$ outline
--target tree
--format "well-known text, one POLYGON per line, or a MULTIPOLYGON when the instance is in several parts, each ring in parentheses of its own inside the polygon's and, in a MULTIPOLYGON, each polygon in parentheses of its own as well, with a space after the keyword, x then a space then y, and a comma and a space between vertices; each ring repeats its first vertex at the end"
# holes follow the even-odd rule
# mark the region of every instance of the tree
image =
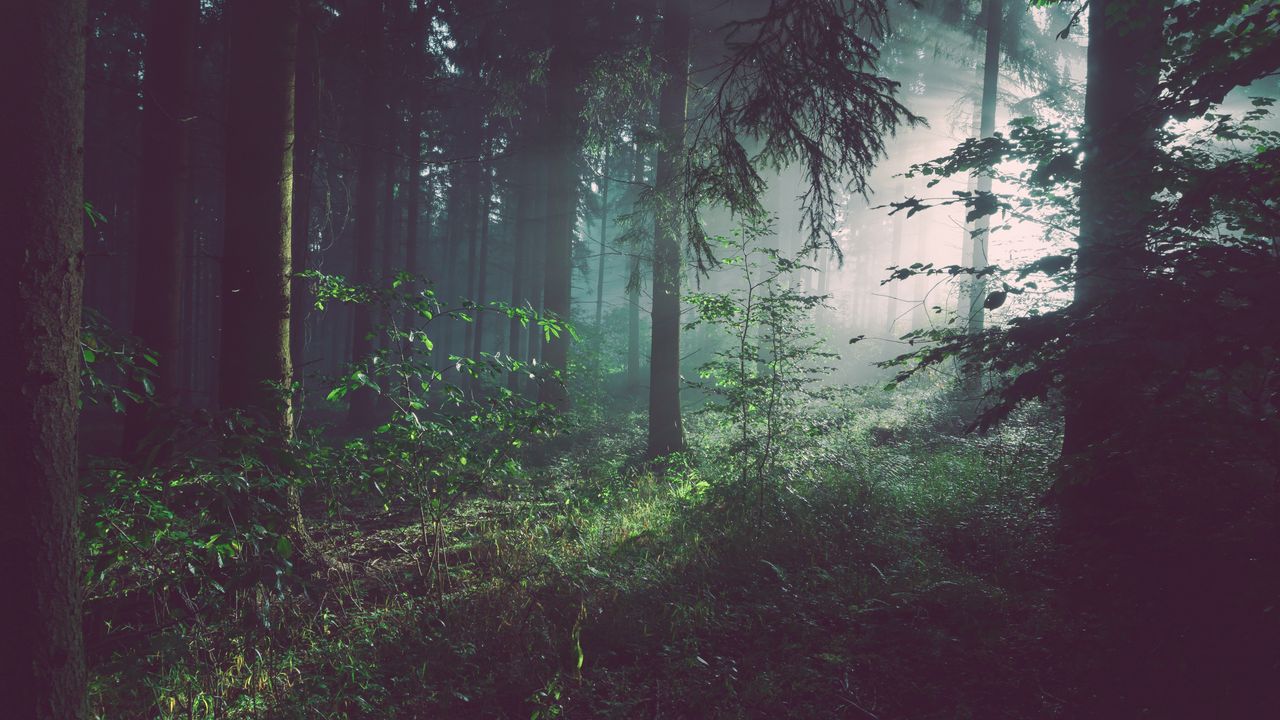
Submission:
POLYGON ((664 0, 658 51, 663 83, 659 96, 658 132, 662 142, 657 155, 655 186, 658 206, 655 218, 653 262, 648 444, 650 457, 660 457, 685 449, 679 399, 680 367, 680 295, 681 253, 679 234, 684 216, 680 165, 684 151, 691 28, 690 0, 664 0))
MULTIPOLYGON (((373 282, 374 254, 377 242, 377 168, 378 112, 382 105, 382 64, 383 20, 381 0, 365 0, 362 31, 363 52, 362 95, 360 107, 356 108, 358 133, 355 203, 355 251, 354 276, 357 282, 367 286, 373 282)), ((353 308, 354 318, 352 325, 351 358, 353 363, 365 363, 373 351, 373 309, 367 304, 359 304, 353 308)), ((376 399, 370 389, 360 389, 350 395, 348 422, 357 428, 372 425, 376 416, 376 399)))
POLYGON ((295 91, 296 96, 295 139, 293 151, 294 179, 291 258, 294 277, 292 281, 290 341, 291 345, 291 360, 296 368, 306 364, 306 308, 308 303, 307 280, 295 276, 309 267, 311 232, 311 215, 320 115, 319 40, 315 9, 309 0, 304 0, 300 19, 295 91))
MULTIPOLYGON (((976 134, 979 139, 991 137, 994 132, 999 80, 1001 39, 1003 20, 1003 0, 986 0, 984 10, 986 23, 985 46, 982 77, 982 93, 979 106, 980 113, 976 134)), ((987 267, 991 216, 984 214, 966 229, 967 236, 964 240, 962 266, 981 269, 987 267)), ((980 333, 985 325, 986 277, 979 275, 974 277, 962 295, 961 310, 964 314, 967 333, 980 333)), ((964 392, 967 397, 977 399, 982 393, 982 374, 979 366, 972 366, 966 373, 964 379, 964 392)), ((979 194, 990 194, 992 189, 992 176, 988 171, 977 176, 972 189, 979 194)))
POLYGON ((0 125, 4 132, 0 155, 6 179, 0 190, 0 214, 5 220, 7 238, 0 245, 0 263, 5 269, 0 285, 0 332, 9 346, 0 356, 0 409, 6 414, 0 441, 0 537, 5 549, 0 569, 5 585, 0 627, 8 647, 0 660, 0 697, 4 698, 6 716, 19 720, 74 720, 85 717, 85 666, 80 613, 81 599, 77 526, 77 446, 83 246, 83 152, 86 6, 85 0, 50 0, 37 3, 18 3, 6 8, 6 21, 0 28, 0 66, 6 67, 0 125))
MULTIPOLYGON (((1096 0, 1090 7, 1090 33, 1084 131, 1084 161, 1081 169, 1080 224, 1073 311, 1083 315, 1120 301, 1144 275, 1145 229, 1142 224, 1155 193, 1155 131, 1159 123, 1151 107, 1157 95, 1163 46, 1163 0, 1096 0)), ((1068 460, 1088 452, 1100 461, 1092 466, 1100 476, 1096 483, 1076 484, 1079 488, 1105 486, 1120 468, 1103 468, 1101 450, 1115 433, 1129 423, 1143 402, 1133 394, 1142 383, 1134 382, 1115 344, 1129 340, 1102 326, 1089 336, 1077 338, 1071 365, 1088 369, 1087 375, 1067 379, 1064 454, 1068 460)), ((1065 506, 1069 522, 1074 501, 1065 506)))
MULTIPOLYGON (((154 380, 154 399, 161 404, 173 402, 181 381, 180 348, 183 281, 188 209, 191 202, 189 176, 190 154, 189 141, 192 106, 195 37, 199 14, 199 0, 177 0, 152 3, 147 39, 143 96, 143 153, 139 183, 138 242, 135 256, 134 333, 159 359, 154 380)), ((147 436, 159 427, 156 406, 139 402, 130 407, 125 421, 124 448, 126 456, 134 454, 147 436)))
POLYGON ((684 132, 690 37, 688 0, 666 0, 659 51, 665 83, 659 105, 660 151, 656 183, 657 223, 654 250, 653 354, 651 361, 649 452, 656 455, 679 448, 679 275, 680 245, 669 241, 682 231, 702 271, 714 259, 709 241, 696 216, 702 204, 717 204, 739 218, 763 214, 762 196, 767 185, 760 171, 801 167, 805 179, 800 224, 808 234, 807 250, 825 245, 838 251, 830 230, 845 190, 866 194, 869 170, 884 152, 885 137, 903 123, 922 123, 895 98, 899 84, 878 74, 879 51, 876 42, 885 36, 886 8, 880 0, 835 3, 830 0, 782 0, 746 3, 757 14, 739 17, 737 8, 721 5, 700 14, 701 22, 715 21, 715 13, 729 11, 721 26, 704 34, 719 42, 720 58, 702 48, 696 109, 688 118, 689 136, 684 132), (680 161, 668 154, 678 141, 680 161))
POLYGON ((299 7, 298 0, 233 0, 228 7, 229 23, 226 194, 226 233, 223 262, 223 322, 220 358, 220 402, 224 409, 236 409, 257 417, 271 431, 288 437, 292 424, 292 404, 287 392, 291 382, 290 319, 295 65, 299 7))
MULTIPOLYGON (((546 268, 544 277, 543 312, 568 322, 571 315, 572 248, 575 235, 579 194, 579 178, 578 158, 581 147, 580 122, 583 100, 578 88, 583 62, 578 47, 581 41, 574 23, 568 21, 562 8, 551 2, 548 7, 550 46, 547 75, 548 123, 545 136, 547 140, 547 196, 546 268)), ((569 334, 563 333, 548 339, 543 346, 543 362, 554 371, 567 373, 569 334)), ((562 382, 552 381, 542 385, 538 399, 559 409, 568 408, 569 396, 562 382)))

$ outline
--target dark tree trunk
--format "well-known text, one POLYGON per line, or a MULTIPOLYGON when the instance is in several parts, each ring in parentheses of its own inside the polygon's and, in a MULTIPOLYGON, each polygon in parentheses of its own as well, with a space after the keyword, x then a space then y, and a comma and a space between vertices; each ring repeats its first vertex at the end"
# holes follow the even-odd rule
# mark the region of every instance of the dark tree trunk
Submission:
MULTIPOLYGON (((633 396, 638 396, 641 387, 640 346, 641 283, 642 277, 641 250, 637 247, 631 247, 628 267, 627 292, 627 384, 628 392, 633 396)), ((645 154, 637 142, 634 147, 632 182, 639 186, 643 184, 646 178, 645 163, 645 154)))
MULTIPOLYGON (((1096 0, 1091 4, 1083 163, 1080 196, 1080 228, 1074 310, 1082 315, 1103 309, 1110 303, 1119 302, 1142 275, 1145 235, 1140 222, 1151 205, 1154 188, 1154 129, 1157 121, 1146 107, 1155 97, 1162 51, 1163 0, 1096 0)), ((1122 470, 1101 456, 1118 454, 1098 451, 1127 423, 1142 404, 1136 394, 1139 383, 1128 375, 1116 343, 1126 341, 1107 328, 1100 328, 1093 337, 1078 338, 1073 349, 1079 364, 1091 368, 1087 377, 1068 378, 1063 456, 1070 460, 1088 453, 1098 461, 1089 463, 1099 486, 1122 470), (1098 363, 1112 357, 1117 361, 1108 373, 1098 370, 1098 363)), ((1089 513, 1090 501, 1064 504, 1064 519, 1071 525, 1073 509, 1089 513)), ((1075 482, 1072 486, 1084 490, 1091 482, 1075 482)))
MULTIPOLYGON (((577 215, 579 176, 578 164, 579 146, 578 119, 583 103, 577 87, 581 71, 577 48, 581 40, 567 22, 554 21, 551 28, 552 46, 548 72, 549 121, 547 131, 547 225, 543 304, 545 312, 567 323, 571 318, 572 252, 577 215)), ((563 374, 568 370, 569 333, 563 331, 558 337, 544 338, 542 359, 548 368, 563 374)), ((560 409, 568 408, 570 398, 563 382, 549 381, 540 389, 539 400, 560 409)))
POLYGON ((682 226, 680 172, 684 146, 691 27, 690 0, 664 0, 659 45, 659 60, 664 77, 659 99, 659 130, 663 143, 658 155, 655 185, 660 201, 655 223, 653 268, 648 447, 649 456, 658 457, 684 450, 684 442, 679 396, 680 370, 680 283, 681 267, 680 230, 682 226))
MULTIPOLYGON (((603 166, 603 176, 601 182, 601 206, 600 233, 598 243, 598 261, 595 309, 595 324, 598 336, 598 343, 603 341, 603 327, 602 323, 605 270, 606 245, 609 216, 609 153, 606 149, 603 166)), ((597 362, 602 348, 597 346, 597 362)))
MULTIPOLYGON (((483 165, 479 168, 473 168, 470 174, 468 210, 470 220, 467 233, 467 256, 465 298, 470 301, 476 301, 476 289, 478 272, 477 263, 480 227, 484 221, 483 215, 485 203, 481 200, 483 181, 482 173, 487 173, 487 169, 483 165)), ((465 324, 463 345, 457 355, 471 357, 475 339, 476 319, 473 312, 472 321, 465 324)))
MULTIPOLYGON (((528 276, 529 300, 533 308, 540 313, 544 310, 543 290, 545 286, 545 281, 548 228, 548 173, 545 162, 546 156, 544 151, 537 156, 539 160, 532 175, 533 187, 531 233, 527 251, 529 261, 527 270, 528 276)), ((528 356, 531 360, 536 359, 541 363, 544 337, 543 332, 537 327, 531 327, 528 334, 528 356)), ((545 151, 545 135, 540 135, 539 139, 545 151)))
MULTIPOLYGON (((310 5, 304 5, 299 31, 298 59, 296 75, 296 131, 294 149, 294 193, 292 217, 292 269, 295 274, 308 269, 309 261, 313 180, 318 139, 320 91, 317 39, 317 30, 311 16, 310 5)), ((290 330, 291 358, 296 369, 306 366, 306 320, 309 313, 309 295, 306 281, 295 277, 291 282, 291 325, 290 330)))
POLYGON ((199 0, 175 0, 152 3, 146 51, 146 70, 143 88, 143 151, 139 182, 138 236, 135 260, 133 329, 136 336, 155 353, 159 362, 154 379, 154 404, 131 405, 124 421, 123 451, 127 457, 135 457, 148 436, 164 425, 163 406, 174 403, 181 383, 181 341, 183 274, 190 192, 190 159, 189 130, 192 119, 194 52, 199 11, 199 0))
POLYGON ((289 388, 292 372, 290 357, 291 235, 294 122, 294 89, 298 10, 298 0, 234 0, 228 7, 229 22, 226 195, 226 232, 223 257, 223 321, 220 360, 220 402, 225 409, 237 409, 261 418, 267 427, 285 436, 291 432, 291 401, 279 388, 289 388))
MULTIPOLYGON (((484 167, 484 179, 482 183, 482 208, 477 221, 481 224, 477 266, 478 282, 475 302, 483 306, 487 301, 487 283, 490 236, 490 219, 493 191, 490 171, 484 167)), ((480 358, 483 348, 486 313, 482 310, 475 314, 474 344, 470 350, 470 357, 475 360, 480 358)))
MULTIPOLYGON (((381 45, 383 41, 381 0, 365 0, 363 35, 365 47, 362 100, 358 120, 357 172, 355 198, 355 255, 354 272, 356 283, 373 285, 374 257, 377 240, 377 153, 379 108, 382 101, 381 84, 381 45)), ((351 361, 356 364, 365 363, 373 351, 373 307, 364 303, 353 306, 351 361)), ((367 427, 376 421, 376 399, 371 390, 363 388, 351 393, 348 420, 353 427, 367 427)))
MULTIPOLYGON (((525 147, 521 148, 517 157, 515 219, 513 244, 512 287, 510 304, 514 307, 520 307, 526 304, 525 282, 527 278, 528 250, 531 221, 535 160, 532 156, 531 134, 527 128, 525 134, 525 147)), ((525 329, 518 318, 513 316, 509 321, 507 354, 514 359, 526 359, 521 342, 525 329)), ((522 373, 513 372, 508 374, 507 386, 513 393, 520 390, 522 373)))
MULTIPOLYGON (((422 240, 419 236, 422 211, 422 186, 421 167, 422 145, 422 106, 420 95, 416 93, 411 102, 409 136, 406 150, 409 156, 406 192, 406 221, 404 245, 405 251, 405 271, 415 276, 422 273, 419 257, 420 247, 422 240)), ((406 309, 403 321, 403 328, 407 333, 417 328, 419 323, 417 314, 411 309, 406 309)), ((430 198, 428 198, 428 216, 430 215, 430 198)), ((429 220, 426 235, 430 233, 429 220)))
POLYGON ((77 428, 81 351, 79 339, 83 282, 83 151, 86 10, 85 0, 48 0, 9 4, 0 31, 0 67, 5 68, 3 102, 0 106, 0 162, 5 179, 0 187, 0 217, 4 218, 6 238, 0 245, 0 335, 9 346, 0 355, 0 412, 4 412, 0 444, 0 533, 0 575, 5 585, 0 622, 6 648, 0 655, 0 689, 5 717, 17 720, 78 720, 86 716, 85 691, 86 676, 81 624, 81 596, 77 534, 77 428))

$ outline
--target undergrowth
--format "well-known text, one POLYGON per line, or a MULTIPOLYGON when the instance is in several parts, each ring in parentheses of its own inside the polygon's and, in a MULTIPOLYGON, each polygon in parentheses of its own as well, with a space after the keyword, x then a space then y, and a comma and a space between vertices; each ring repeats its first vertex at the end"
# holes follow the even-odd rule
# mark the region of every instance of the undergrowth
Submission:
POLYGON ((940 433, 941 420, 916 409, 934 406, 936 391, 920 387, 895 393, 854 392, 804 411, 807 437, 784 452, 766 497, 739 491, 737 473, 721 461, 726 431, 710 418, 692 423, 692 452, 658 469, 642 463, 642 423, 622 410, 575 424, 527 458, 524 482, 469 495, 447 521, 442 574, 425 567, 433 552, 415 511, 338 502, 332 492, 308 506, 317 543, 347 569, 320 569, 294 582, 227 592, 217 605, 197 606, 151 599, 149 611, 105 630, 116 641, 96 657, 92 707, 97 718, 753 717, 1012 718, 1064 716, 1071 675, 1055 658, 1068 630, 1054 601, 1049 512, 1044 501, 1058 429, 1031 410, 986 437, 940 433))

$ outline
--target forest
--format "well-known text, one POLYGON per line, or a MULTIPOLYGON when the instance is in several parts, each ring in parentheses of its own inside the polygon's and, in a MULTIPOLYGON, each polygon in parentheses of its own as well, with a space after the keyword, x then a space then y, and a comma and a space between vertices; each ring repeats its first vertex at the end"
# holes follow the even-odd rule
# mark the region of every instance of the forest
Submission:
POLYGON ((15 720, 325 720, 451 718, 1257 719, 1280 714, 1280 311, 1280 4, 1273 0, 30 0, 5 3, 0 28, 0 269, 0 424, 0 717, 15 720))

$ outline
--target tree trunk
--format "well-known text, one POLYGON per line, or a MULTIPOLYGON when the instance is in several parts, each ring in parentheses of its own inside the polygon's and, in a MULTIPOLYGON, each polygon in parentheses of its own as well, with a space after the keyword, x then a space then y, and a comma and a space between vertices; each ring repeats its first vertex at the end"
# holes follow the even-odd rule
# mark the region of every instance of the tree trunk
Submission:
POLYGON ((282 398, 280 389, 289 387, 292 373, 290 353, 291 238, 294 123, 294 89, 298 10, 298 0, 236 0, 229 5, 228 88, 225 236, 223 259, 223 322, 220 361, 220 397, 222 406, 258 416, 270 429, 287 437, 291 430, 291 404, 287 393, 282 398))
MULTIPOLYGON (((512 307, 522 307, 527 301, 525 294, 525 282, 527 274, 529 237, 534 175, 534 160, 531 156, 530 132, 526 128, 525 147, 521 148, 517 157, 515 220, 513 244, 512 286, 510 303, 512 307)), ((518 318, 513 316, 509 321, 507 353, 512 359, 525 359, 521 342, 525 329, 518 318)), ((514 393, 520 390, 522 373, 512 372, 507 376, 507 388, 514 393)))
MULTIPOLYGON (((895 293, 900 292, 905 287, 905 283, 898 281, 890 285, 886 285, 886 302, 885 331, 889 339, 893 339, 899 314, 898 303, 895 293)), ((895 267, 901 265, 905 217, 904 213, 899 212, 892 216, 892 230, 890 250, 890 266, 895 267)), ((893 195, 897 197, 902 196, 903 192, 901 185, 895 188, 893 195)))
MULTIPOLYGON (((641 253, 639 248, 632 247, 628 266, 627 297, 627 387, 630 395, 638 397, 641 383, 640 361, 641 265, 641 253)), ((632 175, 632 182, 639 186, 645 182, 645 154, 637 143, 633 147, 634 153, 632 175)))
MULTIPOLYGON (((1163 41, 1161 21, 1165 4, 1160 0, 1095 0, 1090 7, 1084 150, 1080 196, 1080 226, 1074 311, 1083 316, 1120 300, 1143 273, 1145 237, 1141 222, 1153 199, 1154 129, 1159 120, 1143 110, 1156 96, 1163 41)), ((1082 492, 1074 501, 1064 497, 1064 521, 1070 526, 1074 512, 1090 513, 1096 503, 1085 500, 1089 484, 1104 486, 1123 469, 1114 465, 1121 454, 1099 451, 1140 410, 1139 383, 1127 374, 1122 353, 1115 352, 1116 344, 1126 340, 1103 328, 1091 337, 1078 338, 1073 351, 1078 359, 1073 365, 1090 367, 1088 376, 1068 377, 1063 455, 1068 461, 1091 453, 1090 481, 1071 484, 1082 492), (1099 363, 1114 358, 1110 372, 1100 372, 1099 363)))
MULTIPOLYGON (((986 30, 982 93, 978 137, 984 139, 992 136, 995 130, 997 104, 1001 38, 1003 21, 1003 0, 986 0, 986 30)), ((965 246, 969 255, 963 260, 969 267, 984 268, 989 264, 990 216, 983 216, 975 221, 965 246)), ((966 331, 970 334, 981 333, 985 326, 986 281, 984 277, 973 277, 967 295, 966 331)), ((963 396, 977 403, 984 393, 982 367, 976 364, 964 370, 963 396)), ((973 188, 977 193, 990 193, 992 189, 992 175, 983 171, 976 178, 973 188)))
MULTIPOLYGON (((357 169, 355 200, 355 254, 354 273, 356 282, 365 285, 373 285, 374 255, 377 242, 377 173, 378 109, 381 105, 381 45, 383 41, 381 0, 366 0, 363 31, 365 48, 362 102, 358 109, 359 143, 356 149, 357 169)), ((373 351, 373 307, 364 303, 353 306, 351 363, 360 364, 366 362, 373 351)), ((370 389, 362 388, 349 394, 350 401, 348 423, 358 428, 372 425, 376 419, 376 399, 370 389)))
MULTIPOLYGON (((405 271, 416 277, 421 273, 419 257, 419 249, 421 242, 419 226, 422 212, 422 186, 421 167, 422 145, 421 139, 422 131, 422 105, 419 94, 415 94, 411 102, 411 111, 408 145, 406 149, 409 154, 409 170, 407 179, 406 202, 405 257, 405 271)), ((419 326, 418 314, 413 309, 405 309, 403 321, 403 331, 410 332, 419 326)), ((430 231, 430 198, 428 198, 428 219, 426 236, 430 231)))
MULTIPOLYGON (((552 25, 552 48, 549 64, 547 93, 549 102, 546 259, 543 300, 545 312, 567 323, 571 318, 572 252, 577 214, 579 177, 578 164, 579 145, 578 118, 583 104, 577 86, 581 70, 576 48, 581 41, 567 22, 554 21, 552 25)), ((568 369, 569 332, 545 340, 541 356, 547 367, 564 375, 568 369)), ((561 410, 567 409, 570 399, 562 381, 549 381, 540 388, 539 400, 561 410)))
POLYGON ((691 24, 689 0, 664 0, 659 45, 659 62, 665 79, 660 93, 658 130, 663 142, 658 154, 655 184, 660 204, 656 214, 654 238, 649 406, 648 452, 651 457, 660 457, 685 449, 679 399, 680 367, 680 294, 681 252, 679 238, 682 225, 680 169, 683 158, 690 48, 691 24))
MULTIPOLYGON (((600 234, 598 244, 598 265, 595 310, 595 322, 598 338, 598 343, 602 343, 604 330, 602 323, 606 249, 606 243, 609 215, 608 207, 609 197, 609 153, 606 149, 603 166, 603 177, 601 181, 601 205, 600 234)), ((597 361, 602 348, 597 346, 597 361)))
MULTIPOLYGON (((299 27, 298 61, 296 75, 296 129, 294 149, 294 192, 292 216, 291 243, 292 270, 294 274, 308 269, 309 260, 313 179, 318 141, 320 90, 317 29, 308 4, 299 27)), ((297 278, 291 278, 291 325, 290 329, 291 359, 296 369, 306 366, 306 321, 310 308, 307 281, 297 278)))
MULTIPOLYGON (((483 194, 483 175, 488 173, 486 165, 473 169, 470 174, 468 211, 470 218, 467 234, 467 254, 465 299, 469 301, 476 302, 478 274, 477 264, 480 228, 486 221, 485 214, 485 203, 481 198, 483 194)), ((475 340, 477 313, 472 313, 472 321, 465 323, 463 345, 457 355, 471 358, 475 340)), ((483 140, 479 146, 485 146, 483 140)))
POLYGON ((199 11, 199 0, 175 0, 152 3, 146 50, 146 70, 144 83, 143 150, 139 182, 138 237, 136 253, 133 332, 155 354, 159 362, 154 379, 154 404, 133 404, 129 409, 124 423, 123 449, 126 457, 135 457, 149 435, 164 426, 161 407, 174 403, 181 383, 180 347, 181 343, 183 272, 190 190, 190 160, 189 129, 192 118, 194 52, 199 11))
POLYGON ((0 355, 0 410, 4 415, 0 444, 0 538, 4 548, 0 569, 5 586, 0 626, 7 648, 0 655, 0 692, 5 704, 5 716, 17 720, 78 720, 86 716, 77 516, 77 431, 81 351, 79 339, 83 282, 83 153, 86 5, 84 0, 48 0, 10 5, 0 29, 0 67, 4 67, 4 102, 0 107, 0 163, 6 178, 0 190, 0 217, 4 218, 6 238, 0 246, 0 333, 9 346, 0 355))
MULTIPOLYGON (((490 216, 492 209, 493 190, 490 170, 486 166, 482 186, 482 207, 478 220, 481 226, 479 243, 477 267, 478 278, 477 292, 474 301, 482 306, 487 302, 487 283, 490 236, 490 216)), ((483 350, 486 312, 482 309, 475 313, 474 323, 475 327, 474 342, 469 356, 474 360, 478 360, 483 350)))

